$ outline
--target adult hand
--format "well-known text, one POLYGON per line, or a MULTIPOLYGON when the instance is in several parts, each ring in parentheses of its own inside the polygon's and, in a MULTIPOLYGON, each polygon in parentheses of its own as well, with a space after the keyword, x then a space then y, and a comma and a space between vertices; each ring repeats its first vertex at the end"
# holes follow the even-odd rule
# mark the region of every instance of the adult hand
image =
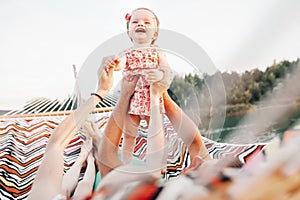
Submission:
POLYGON ((160 80, 160 84, 165 86, 165 87, 169 88, 169 87, 171 84, 173 80, 174 76, 173 72, 171 68, 167 66, 161 66, 160 65, 159 70, 163 72, 163 77, 161 81, 160 80))
POLYGON ((97 93, 101 96, 106 96, 106 95, 110 90, 112 88, 113 82, 113 72, 115 67, 118 63, 117 59, 115 56, 112 56, 108 57, 104 57, 102 61, 101 65, 98 71, 98 86, 97 93))
POLYGON ((132 78, 130 80, 124 77, 122 80, 121 87, 121 91, 120 98, 127 98, 129 99, 132 95, 134 91, 138 78, 138 76, 132 76, 132 78))
POLYGON ((162 96, 164 92, 168 89, 173 79, 173 74, 171 68, 169 67, 160 66, 160 67, 159 71, 163 72, 163 76, 161 80, 152 84, 150 88, 150 90, 152 94, 156 94, 162 96))
POLYGON ((191 175, 191 174, 195 175, 199 178, 202 178, 208 180, 212 179, 212 177, 216 176, 221 169, 221 168, 217 163, 221 160, 216 159, 206 160, 204 159, 200 156, 195 156, 192 160, 190 166, 186 167, 182 172, 182 174, 184 174, 191 175))
POLYGON ((191 164, 187 167, 180 173, 184 174, 190 174, 194 171, 198 169, 205 161, 201 156, 196 156, 191 160, 191 164))
POLYGON ((164 76, 164 72, 161 70, 154 69, 150 69, 146 71, 145 70, 145 75, 148 82, 151 84, 162 80, 164 76))

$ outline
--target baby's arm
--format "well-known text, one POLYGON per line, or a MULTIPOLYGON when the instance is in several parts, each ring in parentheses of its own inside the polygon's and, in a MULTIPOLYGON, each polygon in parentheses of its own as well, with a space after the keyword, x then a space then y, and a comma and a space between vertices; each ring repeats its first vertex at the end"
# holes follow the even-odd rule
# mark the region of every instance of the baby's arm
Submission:
POLYGON ((160 66, 169 67, 169 63, 167 62, 167 58, 164 52, 162 52, 164 51, 160 49, 158 52, 159 62, 158 61, 159 65, 160 66))
POLYGON ((160 80, 160 82, 163 78, 164 79, 166 80, 162 80, 165 82, 167 81, 167 82, 171 83, 173 79, 174 76, 173 71, 170 67, 165 54, 161 48, 159 51, 159 72, 160 70, 163 74, 163 76, 160 80), (168 80, 165 79, 166 77, 168 80))

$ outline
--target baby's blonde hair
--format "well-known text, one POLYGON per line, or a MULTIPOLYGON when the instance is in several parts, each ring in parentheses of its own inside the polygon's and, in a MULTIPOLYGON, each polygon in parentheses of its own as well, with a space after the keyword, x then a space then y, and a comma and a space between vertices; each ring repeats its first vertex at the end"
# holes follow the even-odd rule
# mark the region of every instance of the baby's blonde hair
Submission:
MULTIPOLYGON (((155 44, 154 43, 156 40, 158 35, 159 25, 160 23, 158 18, 156 14, 151 10, 147 8, 142 7, 140 8, 135 9, 131 12, 131 16, 130 14, 131 17, 133 13, 139 10, 145 10, 151 12, 155 18, 156 23, 157 27, 156 28, 155 37, 152 41, 151 44, 155 44)), ((127 33, 129 33, 129 23, 131 19, 127 20, 126 26, 127 28, 127 33)))

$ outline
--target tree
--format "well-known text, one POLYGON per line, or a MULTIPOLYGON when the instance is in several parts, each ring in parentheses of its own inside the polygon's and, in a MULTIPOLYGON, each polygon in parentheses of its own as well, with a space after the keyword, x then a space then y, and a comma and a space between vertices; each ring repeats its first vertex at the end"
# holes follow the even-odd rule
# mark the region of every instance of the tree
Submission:
POLYGON ((260 86, 259 88, 259 83, 255 82, 253 83, 252 83, 249 89, 250 93, 251 93, 251 97, 249 101, 249 103, 253 104, 254 103, 260 100, 261 95, 260 86))

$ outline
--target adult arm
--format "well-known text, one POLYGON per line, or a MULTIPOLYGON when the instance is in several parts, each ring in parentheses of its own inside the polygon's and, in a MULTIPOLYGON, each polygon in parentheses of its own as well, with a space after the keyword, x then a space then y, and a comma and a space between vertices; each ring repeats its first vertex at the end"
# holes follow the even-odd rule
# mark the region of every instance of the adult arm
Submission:
POLYGON ((148 132, 147 139, 146 165, 149 172, 152 172, 160 176, 161 170, 166 162, 166 158, 167 148, 164 133, 163 114, 161 113, 161 109, 160 100, 162 95, 164 91, 166 91, 170 84, 161 84, 161 82, 155 82, 150 87, 150 103, 151 107, 150 114, 150 119, 148 132))
MULTIPOLYGON (((39 168, 33 184, 32 189, 29 195, 28 199, 51 199, 55 196, 62 193, 62 187, 63 167, 64 163, 63 156, 63 152, 70 140, 81 126, 84 122, 88 115, 96 106, 100 99, 96 96, 91 96, 84 104, 66 118, 63 121, 55 130, 49 139, 43 159, 39 168)), ((108 59, 104 59, 100 68, 98 72, 99 78, 96 93, 102 97, 105 97, 109 90, 111 89, 113 81, 113 70, 114 64, 108 59)))
POLYGON ((198 128, 195 124, 170 97, 166 91, 163 95, 164 102, 166 113, 166 114, 170 120, 174 128, 182 139, 188 146, 189 153, 192 161, 195 156, 200 156, 204 159, 211 159, 211 158, 208 151, 203 142, 200 132, 198 128))
MULTIPOLYGON (((115 109, 113 114, 110 120, 111 124, 108 124, 105 132, 107 140, 101 145, 102 151, 101 157, 109 166, 102 164, 101 173, 106 172, 97 189, 98 190, 108 187, 113 190, 129 182, 145 180, 156 180, 160 178, 160 173, 163 166, 166 152, 166 147, 164 135, 162 112, 160 114, 160 98, 163 92, 167 89, 168 85, 160 84, 159 82, 153 84, 150 86, 151 106, 149 128, 147 138, 147 148, 146 161, 145 165, 139 166, 132 164, 123 165, 117 158, 117 151, 120 138, 122 133, 120 131, 117 127, 122 127, 122 122, 127 112, 127 103, 125 107, 123 102, 120 99, 119 103, 115 109), (109 133, 108 129, 113 131, 109 133)), ((126 100, 130 98, 130 96, 122 96, 126 100)), ((126 88, 123 85, 122 90, 126 88)))
POLYGON ((127 112, 128 108, 129 101, 136 85, 137 77, 136 77, 131 81, 127 81, 124 77, 122 80, 122 86, 121 91, 120 98, 109 119, 105 129, 104 134, 100 143, 99 148, 99 153, 97 159, 97 164, 100 170, 102 178, 103 177, 112 170, 123 164, 121 162, 118 158, 118 154, 120 141, 122 136, 122 130, 124 126, 124 120, 129 117, 127 112))

